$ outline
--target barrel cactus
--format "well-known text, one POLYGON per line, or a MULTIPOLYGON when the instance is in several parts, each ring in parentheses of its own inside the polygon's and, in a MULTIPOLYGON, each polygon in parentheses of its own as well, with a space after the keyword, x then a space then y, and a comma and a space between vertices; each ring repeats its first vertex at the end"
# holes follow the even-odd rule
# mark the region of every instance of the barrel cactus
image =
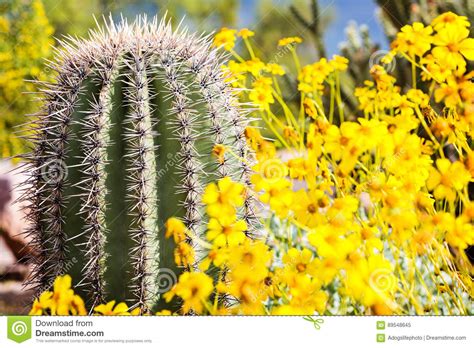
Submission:
MULTIPOLYGON (((122 295, 145 313, 156 304, 160 291, 160 275, 163 268, 172 268, 172 246, 165 244, 163 226, 167 218, 180 214, 188 229, 198 236, 204 232, 206 222, 201 203, 201 195, 206 184, 226 176, 249 187, 252 158, 245 139, 246 120, 220 67, 224 58, 212 47, 208 37, 189 35, 185 30, 173 31, 168 22, 138 18, 134 23, 107 21, 102 28, 91 33, 88 39, 66 38, 50 68, 56 72, 55 83, 42 83, 42 96, 44 107, 34 118, 30 132, 34 149, 24 157, 23 169, 28 178, 23 199, 28 202, 29 234, 36 252, 32 260, 35 266, 29 281, 39 292, 50 286, 53 279, 63 273, 76 273, 80 280, 76 287, 82 288, 92 306, 104 301, 108 293, 116 298, 122 295), (221 160, 209 160, 212 149, 219 143, 230 149, 221 160)), ((249 225, 248 235, 255 233, 256 218, 252 195, 249 190, 244 207, 239 213, 249 225)))

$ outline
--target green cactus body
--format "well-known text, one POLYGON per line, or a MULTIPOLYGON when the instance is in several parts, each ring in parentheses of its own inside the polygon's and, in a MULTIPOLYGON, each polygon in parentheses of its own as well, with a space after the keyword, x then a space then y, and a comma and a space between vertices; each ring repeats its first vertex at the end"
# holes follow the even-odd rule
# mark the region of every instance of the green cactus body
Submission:
MULTIPOLYGON (((133 24, 111 22, 85 40, 70 39, 63 43, 63 49, 52 66, 57 72, 56 83, 44 85, 44 110, 37 115, 34 124, 34 151, 22 157, 27 161, 23 169, 29 177, 24 197, 30 203, 28 217, 31 223, 28 231, 38 252, 32 260, 35 266, 30 282, 40 291, 48 287, 56 276, 67 273, 80 281, 76 285, 93 307, 109 298, 131 300, 133 306, 147 313, 156 305, 160 295, 168 286, 161 276, 176 276, 181 270, 173 265, 173 243, 164 238, 163 226, 167 218, 178 215, 195 235, 201 236, 207 224, 200 199, 206 184, 227 175, 249 187, 251 159, 244 135, 246 121, 220 71, 222 59, 211 47, 208 37, 196 38, 183 32, 174 34, 169 24, 140 18, 133 24), (214 144, 224 144, 241 157, 227 155, 223 162, 209 160, 214 144)), ((248 193, 243 210, 239 212, 249 225, 249 236, 256 233, 256 220, 253 197, 248 193)))

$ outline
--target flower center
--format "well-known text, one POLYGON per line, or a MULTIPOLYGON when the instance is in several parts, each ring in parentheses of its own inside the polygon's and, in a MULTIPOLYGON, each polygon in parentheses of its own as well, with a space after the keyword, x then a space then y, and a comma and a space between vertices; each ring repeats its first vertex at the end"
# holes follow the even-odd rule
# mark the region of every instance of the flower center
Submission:
POLYGON ((312 203, 311 203, 307 206, 307 210, 310 214, 314 214, 316 211, 316 206, 312 203))
POLYGON ((303 263, 299 263, 296 266, 296 270, 297 268, 298 272, 302 273, 303 272, 306 270, 306 265, 303 263))
POLYGON ((252 264, 254 258, 252 253, 248 253, 248 252, 243 255, 243 260, 245 263, 252 264))
POLYGON ((226 236, 227 235, 231 234, 233 230, 231 226, 227 226, 223 227, 223 232, 226 236))
POLYGON ((457 43, 451 43, 447 45, 448 50, 451 52, 457 52, 459 51, 459 47, 457 43))

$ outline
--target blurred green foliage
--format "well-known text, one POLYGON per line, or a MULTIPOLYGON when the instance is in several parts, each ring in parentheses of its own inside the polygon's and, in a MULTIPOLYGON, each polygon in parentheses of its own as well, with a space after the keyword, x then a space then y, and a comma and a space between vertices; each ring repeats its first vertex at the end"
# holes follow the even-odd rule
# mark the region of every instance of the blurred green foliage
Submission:
POLYGON ((224 26, 236 26, 240 0, 208 0, 204 1, 188 0, 80 0, 43 0, 48 17, 55 29, 56 36, 69 35, 85 36, 89 29, 95 26, 94 16, 100 21, 102 16, 107 16, 111 14, 116 17, 121 16, 131 19, 137 15, 146 13, 150 16, 157 14, 161 16, 167 15, 176 26, 185 17, 186 24, 196 30, 212 31, 224 26))
POLYGON ((213 31, 223 26, 237 26, 238 17, 238 12, 240 4, 240 0, 226 0, 228 1, 216 0, 199 1, 193 0, 176 0, 172 1, 168 0, 155 0, 159 8, 163 13, 166 10, 175 23, 185 16, 197 30, 209 30, 213 31))
POLYGON ((43 0, 45 10, 48 18, 55 30, 55 37, 60 38, 64 35, 74 35, 81 36, 86 34, 89 28, 94 27, 94 16, 101 16, 102 13, 108 12, 104 7, 104 1, 94 0, 85 0, 75 1, 65 0, 61 1, 55 0, 43 0))

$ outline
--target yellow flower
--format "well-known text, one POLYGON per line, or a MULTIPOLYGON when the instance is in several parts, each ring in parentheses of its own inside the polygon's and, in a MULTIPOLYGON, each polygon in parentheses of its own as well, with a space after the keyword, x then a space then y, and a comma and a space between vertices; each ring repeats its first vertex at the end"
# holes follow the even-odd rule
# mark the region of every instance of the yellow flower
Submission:
POLYGON ((212 150, 212 154, 216 157, 219 163, 224 163, 225 157, 226 148, 225 145, 221 144, 215 144, 212 150))
POLYGON ((304 158, 302 158, 298 157, 300 158, 295 158, 291 159, 287 162, 287 166, 289 170, 289 174, 290 178, 295 179, 302 180, 309 174, 314 174, 314 172, 311 172, 311 162, 308 161, 304 158))
POLYGON ((85 315, 86 313, 84 302, 78 295, 75 295, 73 290, 71 289, 72 279, 68 274, 63 276, 58 276, 55 280, 53 286, 53 294, 51 299, 50 308, 52 315, 85 315))
POLYGON ((290 184, 288 180, 284 179, 281 179, 270 183, 267 190, 260 196, 260 200, 265 203, 269 203, 271 209, 281 218, 285 218, 288 214, 292 205, 294 193, 290 188, 290 184))
MULTIPOLYGON (((465 164, 466 168, 470 173, 472 178, 473 175, 474 177, 474 151, 470 151, 472 152, 469 152, 466 159, 465 160, 465 164)), ((473 207, 474 209, 474 206, 472 206, 473 207)))
POLYGON ((466 64, 465 58, 469 60, 474 60, 474 38, 468 38, 469 34, 469 30, 467 28, 458 26, 448 26, 436 33, 433 44, 437 46, 431 51, 434 57, 444 64, 451 67, 459 67, 464 68, 466 64))
POLYGON ((94 313, 106 316, 122 316, 126 315, 127 316, 131 314, 128 312, 129 308, 124 302, 118 303, 116 306, 116 301, 114 300, 112 301, 111 301, 106 304, 102 304, 95 307, 94 309, 94 313))
POLYGON ((266 161, 275 157, 276 152, 276 148, 274 144, 272 142, 264 140, 258 144, 258 148, 256 150, 256 156, 258 161, 266 161))
POLYGON ((389 224, 392 230, 391 237, 396 243, 403 243, 407 238, 411 237, 411 230, 415 228, 419 223, 419 219, 417 218, 416 209, 412 201, 406 198, 409 195, 398 187, 387 192, 382 201, 383 205, 381 212, 382 217, 387 224, 389 224))
POLYGON ((382 171, 377 171, 373 173, 368 173, 367 177, 367 181, 365 184, 365 188, 368 192, 372 201, 377 203, 381 199, 387 190, 387 174, 382 171))
POLYGON ((326 58, 321 58, 320 60, 312 64, 304 66, 301 70, 298 75, 298 80, 299 82, 298 89, 303 92, 308 93, 316 93, 321 94, 324 88, 323 83, 329 75, 330 73, 334 71, 334 67, 328 62, 326 58))
POLYGON ((208 230, 206 235, 207 239, 217 246, 233 246, 242 243, 246 237, 244 232, 247 230, 247 223, 243 220, 237 220, 235 215, 222 215, 217 218, 210 218, 208 225, 208 230))
POLYGON ((295 281, 295 277, 304 276, 309 276, 316 277, 316 259, 314 259, 313 254, 309 249, 305 248, 301 250, 294 248, 290 248, 287 252, 282 259, 284 266, 282 273, 286 283, 291 286, 295 281))
POLYGON ((274 103, 274 96, 273 98, 271 83, 272 85, 271 79, 263 77, 260 77, 253 82, 251 90, 249 94, 249 99, 256 105, 261 109, 265 110, 269 110, 269 105, 274 103))
POLYGON ((170 316, 174 314, 169 310, 168 310, 165 309, 155 313, 156 316, 170 316))
POLYGON ((321 283, 318 279, 314 278, 304 277, 297 277, 294 285, 290 287, 290 292, 291 296, 290 305, 297 308, 306 308, 306 314, 309 314, 315 312, 322 314, 325 310, 328 300, 328 294, 324 291, 321 290, 321 283))
POLYGON ((281 76, 285 74, 285 71, 281 65, 274 63, 270 63, 266 65, 266 70, 272 74, 275 75, 279 75, 281 76))
MULTIPOLYGON (((259 58, 255 57, 255 58, 250 59, 241 63, 242 66, 245 71, 250 72, 254 77, 258 77, 261 75, 261 71, 265 69, 265 65, 259 58)), ((267 78, 266 77, 266 81, 269 81, 271 85, 271 79, 267 78)), ((265 84, 262 84, 262 87, 266 87, 269 83, 265 84)), ((260 80, 264 82, 265 79, 260 80)))
POLYGON ((407 90, 407 96, 410 100, 414 102, 421 108, 429 107, 428 106, 430 97, 421 90, 419 89, 412 89, 414 88, 407 90))
POLYGON ((213 46, 218 47, 222 47, 226 50, 230 50, 235 46, 236 34, 236 30, 224 27, 215 35, 213 43, 213 46))
POLYGON ((448 26, 455 26, 467 28, 471 26, 470 25, 468 18, 464 16, 460 16, 454 13, 449 11, 442 14, 438 16, 434 19, 433 20, 431 24, 434 28, 437 32, 438 31, 447 27, 448 26))
POLYGON ((229 255, 227 265, 234 279, 237 278, 251 277, 255 280, 262 281, 268 274, 268 269, 272 256, 268 246, 263 241, 251 241, 250 239, 246 239, 242 244, 234 246, 229 249, 229 255))
POLYGON ((269 203, 270 207, 276 214, 282 218, 286 217, 293 201, 293 193, 290 187, 291 185, 289 181, 285 179, 288 169, 282 161, 278 159, 270 159, 261 164, 258 165, 261 174, 256 174, 252 175, 251 180, 254 185, 257 192, 263 191, 260 196, 260 200, 265 203, 269 203))
POLYGON ((411 25, 406 25, 401 28, 401 32, 398 33, 396 38, 392 44, 392 49, 399 52, 406 53, 412 57, 417 56, 421 56, 430 49, 432 41, 433 40, 431 35, 433 31, 432 27, 430 26, 425 27, 421 22, 415 22, 411 25))
POLYGON ((302 42, 302 39, 299 37, 286 37, 288 38, 283 38, 278 41, 278 46, 285 46, 293 44, 297 44, 302 42))
POLYGON ((270 275, 268 270, 271 260, 271 253, 267 245, 260 241, 255 241, 246 240, 243 244, 230 248, 229 253, 227 280, 219 285, 219 292, 228 293, 237 298, 240 302, 236 310, 238 314, 264 314, 263 305, 263 301, 267 299, 269 291, 271 291, 267 282, 270 275))
POLYGON ((207 255, 199 264, 199 269, 202 271, 207 271, 211 264, 219 268, 224 265, 228 258, 229 254, 227 247, 223 247, 217 246, 213 244, 211 249, 208 251, 207 255))
POLYGON ((175 262, 177 266, 189 267, 193 265, 195 261, 195 256, 194 249, 189 243, 185 242, 179 242, 174 251, 174 256, 175 262))
POLYGON ((255 35, 255 33, 247 28, 242 28, 238 33, 237 35, 240 37, 243 37, 241 38, 246 39, 255 35))
POLYGON ((51 301, 53 294, 51 291, 45 291, 39 296, 40 297, 35 299, 31 309, 29 313, 29 315, 40 315, 47 314, 48 310, 51 306, 51 301))
POLYGON ((452 162, 444 157, 440 159, 436 160, 436 168, 431 168, 430 175, 426 183, 429 190, 434 190, 433 193, 436 199, 441 199, 445 198, 450 201, 454 201, 456 195, 456 191, 460 191, 468 184, 471 179, 471 175, 460 161, 452 162))
POLYGON ((233 87, 238 87, 245 83, 247 70, 245 65, 237 62, 233 60, 230 60, 227 65, 222 65, 221 70, 223 71, 226 82, 230 82, 233 87))
POLYGON ((261 88, 253 88, 249 94, 249 99, 257 106, 261 109, 264 110, 269 110, 269 106, 274 103, 274 99, 272 93, 272 91, 267 89, 261 88))
POLYGON ((300 223, 310 228, 316 227, 317 224, 321 222, 322 218, 320 210, 329 206, 329 199, 323 191, 317 190, 312 190, 308 192, 305 190, 299 190, 295 195, 295 203, 293 207, 294 212, 296 220, 300 223))
POLYGON ((183 301, 182 309, 185 314, 192 310, 199 315, 203 312, 204 306, 209 296, 213 292, 213 279, 204 273, 186 272, 180 275, 178 283, 169 292, 164 295, 165 300, 169 303, 174 296, 179 296, 183 301))
POLYGON ((72 284, 72 280, 71 276, 67 275, 63 275, 65 276, 58 276, 55 280, 53 286, 54 293, 58 295, 65 293, 70 290, 72 284))
POLYGON ((333 125, 329 126, 324 137, 325 142, 324 146, 324 150, 328 155, 332 156, 335 161, 340 160, 345 151, 349 151, 355 145, 355 141, 358 125, 353 122, 345 122, 339 127, 333 125))
POLYGON ((272 86, 272 79, 268 77, 258 77, 260 78, 256 79, 255 80, 253 83, 253 87, 256 88, 268 89, 269 88, 272 86))
POLYGON ((459 217, 454 220, 454 223, 449 226, 446 236, 446 240, 451 246, 459 248, 460 250, 464 250, 470 246, 474 244, 474 228, 472 224, 463 217, 459 217))
POLYGON ((289 287, 287 297, 289 297, 289 303, 278 307, 273 310, 272 314, 279 315, 311 315, 315 312, 322 313, 324 312, 328 301, 328 297, 327 293, 321 290, 321 284, 317 279, 308 277, 296 277, 293 282, 289 287))
POLYGON ((70 315, 85 315, 87 314, 84 301, 83 300, 79 295, 74 295, 71 302, 70 315))
POLYGON ((271 314, 277 316, 298 316, 313 315, 315 311, 311 308, 303 308, 295 306, 289 304, 285 304, 273 308, 271 314))
POLYGON ((256 187, 255 186, 256 191, 264 190, 268 191, 268 184, 278 181, 280 179, 285 178, 288 174, 288 169, 286 165, 278 158, 272 158, 257 164, 254 168, 255 172, 260 173, 252 175, 252 180, 256 187))
POLYGON ((338 228, 336 226, 329 224, 319 225, 315 231, 308 234, 308 240, 310 244, 316 248, 318 255, 324 258, 332 258, 342 260, 346 258, 348 254, 352 252, 358 248, 361 242, 357 236, 353 234, 346 236, 344 233, 346 228, 338 228))
POLYGON ((423 144, 421 139, 415 134, 411 134, 401 130, 398 130, 393 133, 391 137, 387 137, 385 142, 380 145, 380 150, 384 152, 386 159, 383 164, 384 168, 398 177, 408 177, 414 181, 418 187, 423 186, 429 174, 429 170, 432 161, 429 156, 423 153, 423 144), (417 174, 414 176, 410 176, 413 174, 417 174))
POLYGON ((431 80, 434 78, 436 82, 441 82, 445 81, 448 77, 452 75, 452 71, 449 65, 444 64, 444 62, 437 59, 431 54, 428 54, 421 59, 420 62, 425 68, 421 73, 422 80, 431 80))
POLYGON ((240 183, 233 182, 230 177, 226 177, 219 180, 217 184, 213 183, 209 184, 206 188, 202 199, 203 203, 207 205, 207 212, 209 216, 214 217, 225 215, 233 215, 235 212, 235 207, 241 206, 244 200, 243 196, 244 192, 244 186, 240 183))
POLYGON ((179 243, 185 241, 187 237, 188 231, 184 223, 179 219, 175 217, 171 217, 166 221, 165 226, 166 231, 165 233, 165 237, 168 238, 172 236, 173 236, 175 243, 179 243))
POLYGON ((379 237, 379 231, 378 227, 374 226, 363 226, 360 231, 361 236, 362 240, 364 240, 366 247, 366 249, 369 254, 374 252, 375 250, 380 251, 383 249, 383 243, 381 239, 379 237))
POLYGON ((305 97, 307 98, 304 98, 303 103, 304 109, 306 114, 314 119, 316 119, 318 115, 318 112, 316 107, 316 103, 313 99, 309 98, 305 97))
POLYGON ((348 59, 342 56, 337 55, 333 55, 332 59, 329 62, 329 64, 335 69, 333 70, 342 71, 348 70, 347 69, 349 61, 348 59))
POLYGON ((231 275, 229 275, 230 280, 228 284, 222 286, 221 290, 238 299, 238 305, 235 310, 236 314, 259 315, 264 315, 265 312, 263 303, 268 297, 264 280, 259 280, 257 281, 251 277, 231 278, 231 275))
POLYGON ((354 131, 354 134, 347 133, 350 138, 354 138, 355 142, 360 148, 367 149, 372 149, 377 147, 380 143, 384 142, 388 133, 387 126, 385 122, 374 119, 366 120, 368 119, 360 118, 358 120, 359 125, 356 126, 352 129, 349 128, 348 131, 354 131))
POLYGON ((393 273, 393 267, 389 261, 382 256, 378 255, 372 255, 367 258, 359 258, 353 262, 347 270, 347 274, 345 281, 346 291, 348 295, 353 297, 366 306, 372 306, 378 304, 385 304, 394 307, 392 297, 397 285, 397 280, 393 273))
POLYGON ((439 138, 443 138, 447 137, 453 132, 454 128, 452 124, 446 118, 440 117, 438 117, 431 123, 430 127, 434 135, 439 138))
POLYGON ((326 285, 332 282, 334 279, 345 266, 346 260, 339 257, 326 257, 321 259, 315 259, 314 264, 315 268, 315 272, 317 275, 317 279, 319 279, 322 283, 326 285))
POLYGON ((299 133, 291 126, 285 126, 283 129, 283 137, 288 140, 295 142, 295 143, 298 142, 299 138, 299 133))
POLYGON ((256 128, 251 126, 247 126, 245 129, 245 135, 247 140, 251 146, 254 150, 257 150, 260 143, 264 141, 265 141, 259 130, 256 128))

